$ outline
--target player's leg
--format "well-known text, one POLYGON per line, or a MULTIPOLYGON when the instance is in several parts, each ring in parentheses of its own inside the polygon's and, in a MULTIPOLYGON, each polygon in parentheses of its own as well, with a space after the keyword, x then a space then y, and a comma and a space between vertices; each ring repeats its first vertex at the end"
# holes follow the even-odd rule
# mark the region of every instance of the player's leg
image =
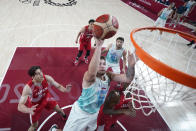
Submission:
POLYGON ((66 114, 64 112, 59 106, 58 103, 54 108, 54 110, 58 113, 65 119, 66 118, 66 114))
POLYGON ((85 50, 86 48, 86 54, 84 58, 86 64, 88 64, 88 56, 90 55, 91 47, 91 42, 87 43, 85 50))
POLYGON ((27 130, 30 131, 36 131, 38 127, 38 121, 37 121, 33 123, 32 123, 29 129, 27 130))
POLYGON ((79 62, 79 58, 81 57, 83 52, 84 46, 83 42, 79 41, 80 44, 78 53, 76 58, 75 59, 74 64, 77 66, 79 62))

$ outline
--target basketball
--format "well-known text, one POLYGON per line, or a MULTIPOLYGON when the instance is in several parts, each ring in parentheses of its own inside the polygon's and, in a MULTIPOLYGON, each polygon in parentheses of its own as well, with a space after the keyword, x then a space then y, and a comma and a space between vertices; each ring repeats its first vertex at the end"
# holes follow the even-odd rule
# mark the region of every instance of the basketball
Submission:
POLYGON ((108 14, 104 14, 104 15, 99 16, 94 23, 93 27, 93 31, 94 37, 96 37, 98 39, 103 39, 101 40, 107 39, 113 37, 116 33, 119 27, 118 21, 117 18, 108 14))

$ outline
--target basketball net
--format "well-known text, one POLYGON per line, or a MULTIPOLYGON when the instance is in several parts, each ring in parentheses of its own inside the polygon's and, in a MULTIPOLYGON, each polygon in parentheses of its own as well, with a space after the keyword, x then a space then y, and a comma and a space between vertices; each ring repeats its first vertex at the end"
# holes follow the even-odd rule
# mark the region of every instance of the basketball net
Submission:
POLYGON ((135 78, 130 85, 124 92, 126 99, 130 99, 132 102, 133 108, 137 110, 142 110, 143 114, 147 116, 154 112, 159 108, 166 105, 171 102, 191 101, 196 99, 196 78, 193 74, 195 73, 191 66, 196 67, 195 59, 192 58, 195 52, 194 51, 187 53, 188 48, 186 45, 188 42, 183 38, 188 38, 196 40, 195 37, 184 33, 173 30, 161 28, 156 28, 150 27, 148 28, 142 28, 132 31, 131 36, 131 40, 136 50, 136 54, 140 59, 135 66, 135 78), (183 49, 171 56, 170 49, 173 45, 177 48, 175 51, 180 48, 183 49), (187 66, 179 68, 177 63, 184 62, 181 59, 186 59, 184 64, 187 66), (163 33, 160 37, 159 31, 163 31, 163 33), (178 61, 169 60, 173 58, 178 60, 178 61), (177 53, 181 54, 176 58, 177 53), (154 50, 158 51, 157 55, 154 50), (161 51, 165 52, 167 53, 163 54, 161 51), (149 31, 153 29, 153 32, 149 31), (161 40, 155 40, 159 38, 161 40), (184 39, 184 43, 181 39, 184 39), (166 45, 168 48, 164 48, 166 45), (186 57, 184 58, 183 55, 185 55, 186 57), (160 47, 160 52, 158 48, 160 47))

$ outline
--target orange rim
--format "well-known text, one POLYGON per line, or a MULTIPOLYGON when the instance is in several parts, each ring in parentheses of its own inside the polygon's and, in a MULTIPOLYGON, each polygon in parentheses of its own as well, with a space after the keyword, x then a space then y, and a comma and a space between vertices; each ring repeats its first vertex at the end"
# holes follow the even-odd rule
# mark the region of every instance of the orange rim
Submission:
POLYGON ((152 69, 162 75, 176 82, 192 88, 196 89, 196 77, 190 75, 178 70, 171 67, 159 61, 150 55, 146 52, 137 44, 133 38, 133 34, 139 31, 144 30, 158 30, 175 34, 177 33, 181 36, 185 38, 195 40, 196 42, 196 37, 192 35, 179 31, 174 30, 166 28, 150 27, 146 27, 144 28, 139 28, 132 31, 130 35, 131 40, 136 50, 136 53, 139 58, 147 65, 152 69))

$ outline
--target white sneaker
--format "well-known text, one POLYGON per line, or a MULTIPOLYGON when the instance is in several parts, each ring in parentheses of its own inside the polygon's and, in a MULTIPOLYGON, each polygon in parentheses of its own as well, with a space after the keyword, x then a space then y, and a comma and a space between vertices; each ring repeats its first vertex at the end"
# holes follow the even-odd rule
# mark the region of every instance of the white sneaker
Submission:
POLYGON ((57 128, 58 130, 58 125, 57 124, 53 124, 49 130, 50 131, 56 131, 57 128))

